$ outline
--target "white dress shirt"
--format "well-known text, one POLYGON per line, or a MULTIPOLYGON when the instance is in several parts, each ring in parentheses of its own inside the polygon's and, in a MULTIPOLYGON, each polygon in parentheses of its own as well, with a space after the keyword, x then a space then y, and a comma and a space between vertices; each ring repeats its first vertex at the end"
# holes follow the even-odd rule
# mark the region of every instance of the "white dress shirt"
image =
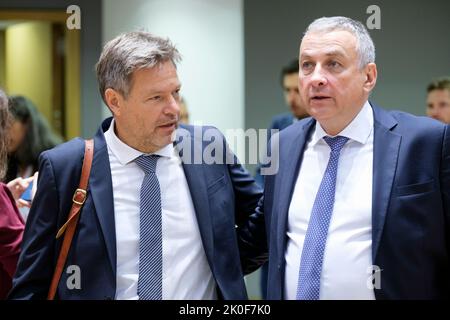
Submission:
MULTIPOLYGON (((156 174, 161 188, 162 220, 163 274, 162 295, 163 299, 217 299, 216 285, 206 258, 200 235, 195 211, 181 161, 172 143, 154 153, 161 156, 157 161, 156 174)), ((133 161, 143 153, 128 146, 117 137, 114 131, 114 119, 105 134, 111 170, 114 201, 114 211, 116 234, 117 256, 117 280, 116 299, 138 299, 137 290, 139 271, 139 257, 140 189, 145 175, 143 170, 133 161)))
MULTIPOLYGON (((367 101, 361 110, 349 125, 337 135, 348 137, 348 141, 341 150, 338 167, 334 207, 330 223, 324 255, 320 286, 320 299, 375 299, 374 292, 369 285, 372 273, 372 196, 373 152, 373 129, 374 125, 373 112, 370 105, 367 101)), ((303 159, 289 208, 287 232, 288 239, 285 257, 286 262, 284 295, 285 299, 296 299, 300 262, 305 237, 314 201, 329 159, 330 149, 327 143, 322 138, 327 135, 320 124, 316 121, 316 127, 306 146, 303 159)))

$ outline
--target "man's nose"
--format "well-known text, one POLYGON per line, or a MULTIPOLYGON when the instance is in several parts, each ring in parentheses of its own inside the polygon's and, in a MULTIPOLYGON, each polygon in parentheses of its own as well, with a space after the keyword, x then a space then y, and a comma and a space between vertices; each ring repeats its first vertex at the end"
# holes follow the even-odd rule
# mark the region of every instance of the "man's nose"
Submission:
POLYGON ((164 111, 165 111, 166 114, 170 114, 177 115, 179 116, 180 112, 179 100, 172 96, 170 96, 164 111))
POLYGON ((323 86, 327 84, 327 79, 325 73, 323 69, 320 65, 316 65, 316 66, 312 73, 311 77, 311 81, 313 86, 323 86))

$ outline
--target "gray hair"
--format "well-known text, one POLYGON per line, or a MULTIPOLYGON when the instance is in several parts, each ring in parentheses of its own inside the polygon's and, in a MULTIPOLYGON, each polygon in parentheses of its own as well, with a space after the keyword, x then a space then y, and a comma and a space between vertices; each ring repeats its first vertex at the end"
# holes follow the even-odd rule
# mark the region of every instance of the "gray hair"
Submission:
POLYGON ((165 62, 170 61, 175 65, 182 59, 178 51, 169 39, 164 39, 144 31, 135 31, 121 34, 107 43, 104 47, 96 67, 96 72, 100 93, 106 104, 104 94, 106 89, 111 88, 120 92, 126 99, 132 86, 132 76, 133 72, 139 69, 155 67, 165 62))
POLYGON ((347 31, 353 34, 357 41, 357 50, 359 57, 360 69, 364 68, 367 64, 375 62, 375 46, 367 30, 363 24, 350 18, 339 16, 334 17, 324 17, 317 19, 310 24, 305 32, 305 34, 317 32, 329 32, 337 30, 342 30, 347 31))

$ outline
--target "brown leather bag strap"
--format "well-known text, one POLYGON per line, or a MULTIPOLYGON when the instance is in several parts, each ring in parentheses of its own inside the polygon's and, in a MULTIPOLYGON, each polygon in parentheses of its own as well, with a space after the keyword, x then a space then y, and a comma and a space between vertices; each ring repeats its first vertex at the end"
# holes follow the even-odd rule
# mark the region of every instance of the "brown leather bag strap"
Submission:
POLYGON ((64 234, 63 242, 59 254, 57 262, 52 279, 48 295, 46 300, 53 300, 63 271, 74 234, 76 229, 80 211, 86 199, 88 182, 92 164, 94 147, 94 140, 85 140, 85 150, 81 176, 79 186, 75 192, 72 199, 73 203, 66 222, 59 230, 56 237, 57 239, 64 234))

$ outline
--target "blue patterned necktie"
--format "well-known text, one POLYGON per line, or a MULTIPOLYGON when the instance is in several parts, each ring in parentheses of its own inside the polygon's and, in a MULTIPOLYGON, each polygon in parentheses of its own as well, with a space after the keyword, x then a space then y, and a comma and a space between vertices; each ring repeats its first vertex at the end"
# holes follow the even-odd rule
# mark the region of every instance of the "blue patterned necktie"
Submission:
POLYGON ((325 142, 330 146, 331 151, 329 161, 317 193, 313 206, 304 242, 301 258, 296 298, 299 300, 318 300, 320 295, 320 282, 325 245, 326 244, 329 226, 334 205, 337 171, 340 152, 342 148, 348 140, 346 137, 338 136, 333 138, 329 137, 324 137, 325 142))
POLYGON ((140 229, 139 252, 139 272, 137 292, 140 300, 162 300, 162 222, 161 195, 160 186, 155 172, 157 163, 159 156, 155 155, 140 155, 135 161, 145 173, 145 175, 140 192, 140 229))

